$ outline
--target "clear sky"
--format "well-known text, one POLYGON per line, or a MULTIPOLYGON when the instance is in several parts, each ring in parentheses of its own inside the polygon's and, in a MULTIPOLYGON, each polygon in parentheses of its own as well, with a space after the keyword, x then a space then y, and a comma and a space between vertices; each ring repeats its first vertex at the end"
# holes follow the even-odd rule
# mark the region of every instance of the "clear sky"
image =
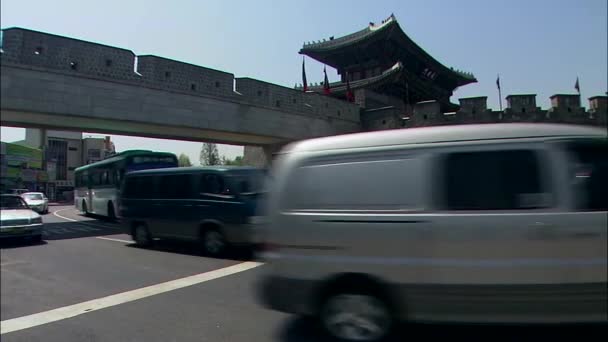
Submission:
MULTIPOLYGON (((503 96, 519 93, 536 93, 539 106, 549 107, 549 96, 556 93, 575 93, 574 84, 578 75, 583 98, 605 94, 608 89, 607 0, 513 0, 507 1, 465 0, 325 1, 310 0, 202 1, 113 0, 95 1, 69 0, 1 0, 1 24, 3 28, 17 26, 106 44, 129 49, 138 54, 152 54, 231 72, 237 77, 251 77, 290 87, 301 82, 301 56, 297 53, 303 42, 344 35, 363 28, 371 21, 379 22, 394 13, 404 31, 425 50, 445 65, 474 73, 479 82, 457 90, 451 100, 456 103, 460 97, 486 95, 490 107, 498 109, 496 77, 500 73, 503 96)), ((196 163, 200 144, 184 142, 164 141, 159 145, 145 139, 113 136, 119 150, 156 146, 175 153, 186 152, 196 163)), ((309 83, 322 81, 322 64, 308 59, 307 72, 309 83)), ((23 130, 2 127, 2 140, 7 141, 23 139, 23 130)), ((242 148, 221 146, 220 152, 232 156, 242 153, 242 148)), ((336 70, 328 69, 330 81, 337 80, 336 70)))

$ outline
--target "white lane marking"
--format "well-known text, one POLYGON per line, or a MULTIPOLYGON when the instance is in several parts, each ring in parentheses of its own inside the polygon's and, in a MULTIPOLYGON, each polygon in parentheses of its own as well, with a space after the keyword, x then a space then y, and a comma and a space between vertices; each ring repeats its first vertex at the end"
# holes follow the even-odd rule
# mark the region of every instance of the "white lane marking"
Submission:
POLYGON ((133 290, 88 301, 51 310, 26 316, 5 320, 0 322, 0 334, 4 334, 29 328, 73 317, 117 305, 145 298, 151 296, 183 288, 249 270, 262 265, 262 263, 247 261, 231 266, 178 279, 133 290))
POLYGON ((132 243, 135 241, 130 240, 118 239, 114 238, 102 237, 97 237, 95 238, 105 240, 112 241, 126 243, 132 243))
POLYGON ((62 219, 73 222, 79 222, 79 221, 74 219, 63 216, 58 214, 58 212, 64 211, 67 210, 71 210, 71 208, 64 208, 66 209, 62 209, 54 211, 51 213, 55 216, 62 219))

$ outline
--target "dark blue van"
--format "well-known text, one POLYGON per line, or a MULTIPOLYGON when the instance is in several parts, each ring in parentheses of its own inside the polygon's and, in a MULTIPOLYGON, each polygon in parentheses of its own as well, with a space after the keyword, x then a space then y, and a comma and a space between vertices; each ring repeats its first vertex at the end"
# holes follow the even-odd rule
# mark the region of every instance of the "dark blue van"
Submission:
POLYGON ((156 169, 131 172, 126 175, 121 193, 120 208, 121 220, 127 233, 131 235, 137 245, 150 245, 155 238, 201 241, 205 253, 217 257, 230 245, 249 245, 253 243, 253 225, 258 219, 257 213, 265 177, 265 170, 249 167, 220 167, 187 167, 156 169))

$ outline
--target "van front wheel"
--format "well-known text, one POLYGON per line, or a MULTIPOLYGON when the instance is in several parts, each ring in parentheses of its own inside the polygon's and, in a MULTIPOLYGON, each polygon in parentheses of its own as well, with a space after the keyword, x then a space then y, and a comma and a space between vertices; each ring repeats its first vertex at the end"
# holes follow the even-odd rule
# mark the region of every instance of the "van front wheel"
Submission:
POLYGON ((373 295, 364 293, 352 292, 345 293, 336 293, 327 297, 322 306, 320 314, 320 318, 323 329, 331 336, 340 341, 364 341, 369 342, 383 340, 389 333, 392 326, 392 320, 389 308, 384 301, 373 295))
POLYGON ((203 232, 202 241, 204 252, 208 255, 215 257, 222 255, 226 248, 226 242, 221 232, 216 229, 207 229, 203 232))
POLYGON ((142 224, 137 224, 133 230, 132 237, 135 242, 135 244, 139 246, 144 247, 151 245, 152 241, 152 238, 146 225, 142 224))

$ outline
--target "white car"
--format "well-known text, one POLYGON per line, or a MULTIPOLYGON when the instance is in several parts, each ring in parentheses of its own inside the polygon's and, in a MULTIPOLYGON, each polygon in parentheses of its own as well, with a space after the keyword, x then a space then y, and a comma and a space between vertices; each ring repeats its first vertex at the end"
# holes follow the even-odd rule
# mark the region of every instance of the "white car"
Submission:
POLYGON ((19 196, 15 195, 0 195, 0 238, 9 238, 26 237, 34 239, 36 241, 42 241, 43 225, 41 216, 30 209, 23 199, 19 196))
POLYGON ((39 192, 28 192, 20 195, 25 201, 30 208, 40 214, 44 214, 48 213, 48 199, 43 193, 39 192))

